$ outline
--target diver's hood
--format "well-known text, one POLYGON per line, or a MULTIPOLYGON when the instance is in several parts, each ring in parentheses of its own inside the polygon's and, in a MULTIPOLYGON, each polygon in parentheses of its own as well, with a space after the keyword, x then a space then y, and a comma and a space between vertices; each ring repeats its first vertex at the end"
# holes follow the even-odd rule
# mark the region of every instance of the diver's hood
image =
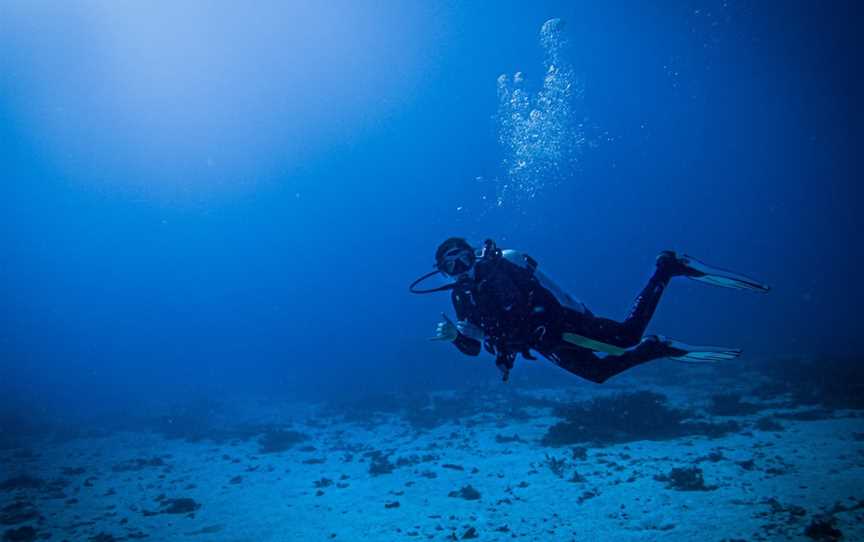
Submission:
MULTIPOLYGON (((419 277, 410 284, 409 291, 415 294, 426 294, 444 291, 452 290, 470 280, 469 278, 457 278, 454 282, 433 288, 418 288, 418 286, 430 278, 438 274, 445 274, 435 263, 435 269, 419 277)), ((477 262, 483 259, 500 256, 500 251, 491 239, 487 239, 482 249, 478 251, 475 250, 475 260, 472 269, 475 267, 477 262)))

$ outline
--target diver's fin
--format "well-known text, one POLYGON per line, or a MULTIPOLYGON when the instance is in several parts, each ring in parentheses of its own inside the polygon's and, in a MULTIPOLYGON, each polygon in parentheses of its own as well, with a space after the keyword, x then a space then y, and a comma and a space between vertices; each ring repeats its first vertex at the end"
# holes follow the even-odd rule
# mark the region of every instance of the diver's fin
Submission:
POLYGON ((740 274, 719 268, 710 266, 699 260, 685 254, 677 257, 678 262, 683 268, 682 276, 695 280, 716 286, 744 290, 749 290, 764 293, 770 292, 770 286, 740 274))
POLYGON ((665 337, 658 337, 669 350, 667 357, 674 360, 694 364, 700 364, 711 363, 730 360, 738 358, 742 353, 741 349, 713 346, 700 346, 690 345, 665 337))

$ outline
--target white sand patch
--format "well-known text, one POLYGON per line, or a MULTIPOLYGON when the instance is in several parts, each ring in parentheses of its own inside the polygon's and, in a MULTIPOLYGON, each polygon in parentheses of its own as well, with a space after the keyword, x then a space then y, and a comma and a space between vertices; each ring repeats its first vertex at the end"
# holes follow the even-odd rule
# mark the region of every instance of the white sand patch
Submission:
MULTIPOLYGON (((11 460, 15 451, 3 451, 3 479, 23 473, 44 479, 65 478, 64 498, 47 498, 37 489, 0 492, 0 508, 23 498, 35 503, 44 519, 26 522, 56 540, 88 540, 102 532, 132 541, 140 533, 150 540, 251 541, 314 540, 386 541, 399 540, 443 540, 475 530, 479 540, 809 540, 802 533, 813 515, 831 510, 839 502, 851 508, 864 498, 864 442, 854 434, 864 432, 862 418, 845 417, 815 421, 779 420, 785 431, 758 431, 752 425, 766 412, 738 418, 743 431, 720 438, 688 437, 664 441, 641 441, 588 449, 584 460, 573 456, 573 446, 552 449, 538 444, 548 427, 557 421, 547 410, 528 408, 534 418, 504 421, 485 413, 425 431, 416 431, 392 415, 388 422, 368 427, 336 421, 302 423, 307 414, 290 416, 310 439, 282 453, 261 454, 254 439, 220 444, 171 440, 149 433, 120 433, 104 438, 37 444, 38 459, 11 460), (701 468, 708 491, 677 491, 661 480, 674 468, 701 468), (165 499, 192 499, 201 506, 190 513, 163 513, 165 499), (394 467, 392 473, 370 475, 371 450, 380 451, 394 467), (448 496, 468 485, 482 495, 477 501, 448 496), (549 459, 565 460, 558 477, 550 468, 549 459), (83 474, 63 474, 69 467, 84 467, 83 474)), ((847 540, 864 539, 864 509, 833 512, 847 540)), ((663 392, 681 402, 696 402, 689 394, 664 387, 663 392)))

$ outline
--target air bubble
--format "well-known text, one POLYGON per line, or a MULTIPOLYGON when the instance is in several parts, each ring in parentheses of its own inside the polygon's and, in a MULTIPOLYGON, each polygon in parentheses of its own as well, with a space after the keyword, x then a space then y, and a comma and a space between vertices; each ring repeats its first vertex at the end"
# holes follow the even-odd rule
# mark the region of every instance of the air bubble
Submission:
POLYGON ((497 118, 499 143, 503 151, 504 178, 498 181, 498 206, 535 197, 550 185, 556 185, 566 177, 577 158, 585 139, 580 126, 575 120, 574 102, 581 97, 581 87, 563 53, 567 42, 563 22, 558 18, 545 21, 540 30, 540 43, 544 50, 544 75, 541 87, 535 93, 528 90, 523 72, 518 71, 510 78, 504 73, 497 78, 499 105, 497 118))

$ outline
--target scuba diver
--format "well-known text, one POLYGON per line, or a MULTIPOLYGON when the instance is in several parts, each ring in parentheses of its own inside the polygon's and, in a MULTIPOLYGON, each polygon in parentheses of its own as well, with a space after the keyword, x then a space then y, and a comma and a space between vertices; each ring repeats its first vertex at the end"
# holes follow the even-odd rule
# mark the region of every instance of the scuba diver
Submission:
POLYGON ((562 368, 592 382, 599 383, 633 367, 652 360, 666 358, 692 363, 709 363, 737 358, 742 352, 738 349, 709 346, 693 346, 659 335, 642 336, 671 278, 681 276, 717 286, 766 293, 769 287, 745 276, 709 266, 689 256, 663 250, 657 257, 654 273, 635 300, 629 314, 621 322, 594 315, 586 306, 563 291, 538 269, 538 263, 528 255, 512 250, 500 250, 492 240, 487 240, 481 250, 475 250, 465 239, 454 237, 444 241, 436 250, 434 270, 418 278, 408 288, 413 293, 422 294, 449 290, 457 318, 455 323, 443 313, 444 321, 437 325, 436 335, 429 340, 450 341, 465 355, 477 356, 483 349, 496 356, 496 364, 506 382, 518 354, 534 361, 533 350, 562 368), (417 285, 439 273, 454 280, 451 284, 421 290, 417 285))

